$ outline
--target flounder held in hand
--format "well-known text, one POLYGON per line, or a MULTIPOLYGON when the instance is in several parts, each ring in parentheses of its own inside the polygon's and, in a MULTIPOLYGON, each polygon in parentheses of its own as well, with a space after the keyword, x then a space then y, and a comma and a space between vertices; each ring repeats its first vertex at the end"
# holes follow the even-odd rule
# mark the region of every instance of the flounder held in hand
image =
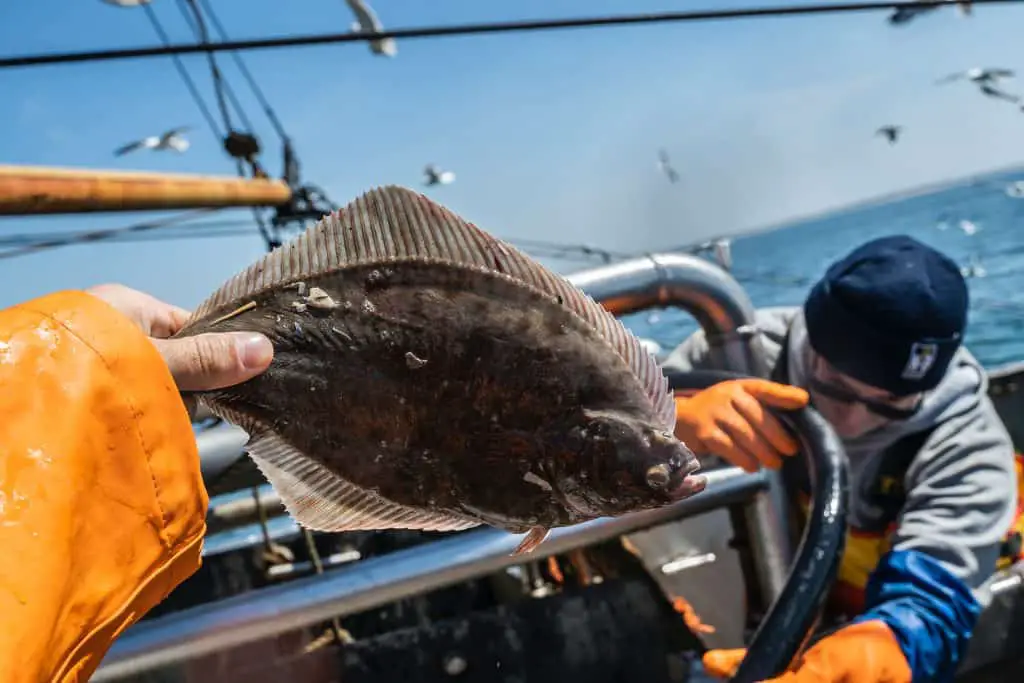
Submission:
POLYGON ((248 452, 300 525, 323 531, 406 529, 453 531, 484 524, 527 535, 516 552, 532 551, 552 528, 664 505, 703 489, 695 455, 674 437, 674 400, 657 362, 617 319, 567 281, 420 194, 400 187, 372 190, 235 276, 198 308, 178 336, 251 329, 268 335, 276 354, 267 372, 238 386, 198 394, 211 411, 249 432, 248 452))

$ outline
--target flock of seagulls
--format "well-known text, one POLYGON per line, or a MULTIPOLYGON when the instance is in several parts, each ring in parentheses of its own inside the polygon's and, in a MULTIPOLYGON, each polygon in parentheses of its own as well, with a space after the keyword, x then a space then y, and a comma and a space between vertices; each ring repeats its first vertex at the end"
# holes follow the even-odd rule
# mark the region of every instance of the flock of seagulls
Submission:
MULTIPOLYGON (((190 126, 180 126, 166 131, 159 135, 148 136, 128 143, 114 150, 114 156, 122 156, 140 150, 184 152, 188 150, 190 146, 188 139, 182 135, 192 127, 190 126)), ((437 165, 432 163, 426 165, 424 169, 424 184, 428 186, 445 185, 453 183, 456 177, 453 171, 440 169, 437 165)), ((149 0, 105 0, 103 1, 116 2, 136 1, 145 2, 149 0)))
MULTIPOLYGON (((186 152, 190 146, 188 139, 182 134, 191 129, 191 126, 180 126, 166 131, 159 135, 148 136, 128 143, 114 150, 114 156, 122 156, 140 150, 186 152)), ((454 182, 456 176, 453 171, 440 169, 437 165, 432 163, 426 165, 424 169, 424 182, 425 186, 448 185, 454 182)), ((138 1, 144 2, 149 0, 104 0, 112 2, 138 1)))
MULTIPOLYGON (((999 81, 1015 77, 1013 70, 1002 68, 973 68, 941 78, 935 83, 942 84, 960 80, 967 80, 974 84, 983 95, 1017 104, 1021 103, 1021 97, 998 87, 999 81)), ((185 126, 169 130, 158 136, 149 136, 129 143, 115 150, 114 155, 119 156, 142 149, 183 153, 189 148, 189 141, 181 134, 190 128, 185 126)), ((344 0, 355 17, 351 27, 352 32, 369 34, 382 33, 383 26, 373 9, 363 0, 344 0)), ((941 9, 937 4, 918 7, 899 7, 888 18, 889 23, 895 25, 906 24, 916 17, 941 9)), ((454 172, 440 170, 435 164, 427 164, 424 169, 425 185, 431 186, 452 184, 455 178, 454 172)), ((397 44, 393 38, 380 38, 367 41, 372 54, 390 58, 397 55, 397 44)), ((657 167, 670 183, 677 183, 681 177, 672 164, 667 151, 659 149, 657 167)), ((885 137, 891 146, 897 143, 903 131, 903 125, 886 125, 878 128, 874 135, 885 137)), ((105 3, 122 7, 134 7, 149 4, 152 0, 101 0, 105 3)), ((972 2, 953 0, 945 0, 949 4, 956 5, 962 16, 969 17, 972 12, 972 2)))
MULTIPOLYGON (((350 28, 357 33, 379 33, 383 31, 383 26, 373 9, 363 0, 344 0, 357 19, 350 28)), ((429 187, 441 185, 449 185, 455 181, 455 172, 448 170, 442 170, 436 164, 430 163, 424 167, 424 184, 429 187)), ((393 37, 369 40, 370 51, 376 55, 387 57, 394 57, 397 53, 397 45, 393 37)))
MULTIPOLYGON (((937 85, 963 80, 971 82, 985 96, 1017 104, 1022 103, 1022 98, 999 87, 998 84, 1001 80, 1014 78, 1013 70, 1002 68, 972 68, 965 71, 949 75, 936 81, 937 85)), ((888 18, 889 23, 895 25, 906 24, 916 17, 942 9, 941 5, 923 5, 919 7, 897 7, 888 18)), ((902 134, 903 126, 897 125, 880 126, 875 132, 875 136, 884 136, 890 145, 896 144, 902 134)), ((945 0, 945 4, 956 5, 962 17, 971 17, 973 2, 954 0, 945 0)), ((916 0, 922 3, 930 0, 916 0)), ((1024 112, 1024 105, 1020 108, 1024 112)))
MULTIPOLYGON (((190 141, 183 135, 191 126, 180 126, 156 135, 148 136, 128 143, 116 149, 113 154, 118 157, 141 150, 148 150, 158 152, 172 151, 180 154, 186 152, 190 146, 190 141)), ((363 0, 344 0, 356 19, 350 27, 354 33, 375 34, 383 32, 383 27, 374 10, 363 0)), ((427 164, 424 170, 424 184, 428 186, 447 185, 455 181, 455 173, 449 170, 442 170, 434 164, 427 164)), ((371 52, 375 55, 391 58, 397 56, 397 44, 393 38, 375 38, 367 41, 371 52)), ((153 0, 101 0, 107 4, 125 8, 131 8, 149 4, 153 0)))
MULTIPOLYGON (((984 68, 977 67, 947 75, 935 81, 935 85, 942 85, 958 81, 967 81, 977 88, 980 93, 987 97, 1020 105, 1020 109, 1024 113, 1024 107, 1021 96, 1010 92, 1000 86, 1000 82, 1015 78, 1015 72, 1007 68, 984 68)), ((875 130, 875 135, 880 135, 886 137, 890 144, 896 144, 904 127, 897 125, 885 125, 875 130)))

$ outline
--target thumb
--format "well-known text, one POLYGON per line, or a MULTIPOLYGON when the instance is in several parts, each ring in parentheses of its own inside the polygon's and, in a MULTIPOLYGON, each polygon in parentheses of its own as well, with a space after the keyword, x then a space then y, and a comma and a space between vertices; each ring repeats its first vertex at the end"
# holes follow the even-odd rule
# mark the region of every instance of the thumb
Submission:
POLYGON ((168 366, 180 391, 201 391, 227 387, 241 383, 263 372, 270 364, 274 351, 270 340, 261 334, 246 332, 209 333, 183 338, 153 340, 168 366))

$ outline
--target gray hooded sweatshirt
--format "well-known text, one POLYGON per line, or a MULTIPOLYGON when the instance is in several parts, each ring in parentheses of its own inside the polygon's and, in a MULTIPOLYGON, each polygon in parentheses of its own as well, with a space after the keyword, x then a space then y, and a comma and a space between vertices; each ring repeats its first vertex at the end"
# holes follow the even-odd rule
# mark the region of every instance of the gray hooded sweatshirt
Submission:
MULTIPOLYGON (((875 473, 882 452, 900 438, 928 427, 936 427, 905 471, 904 486, 906 498, 890 543, 893 550, 917 550, 935 559, 973 591, 982 608, 991 600, 985 584, 993 573, 1002 542, 1015 516, 1017 497, 1014 447, 987 394, 988 380, 984 369, 965 348, 959 349, 940 385, 926 394, 921 410, 908 420, 890 423, 871 433, 843 441, 850 462, 851 486, 849 521, 854 527, 865 513, 860 486, 875 473)), ((791 324, 787 383, 805 388, 807 335, 801 307, 758 309, 756 319, 769 368, 774 367, 787 331, 791 324)), ((674 370, 714 369, 708 355, 708 346, 702 330, 689 337, 666 358, 664 366, 674 370)))

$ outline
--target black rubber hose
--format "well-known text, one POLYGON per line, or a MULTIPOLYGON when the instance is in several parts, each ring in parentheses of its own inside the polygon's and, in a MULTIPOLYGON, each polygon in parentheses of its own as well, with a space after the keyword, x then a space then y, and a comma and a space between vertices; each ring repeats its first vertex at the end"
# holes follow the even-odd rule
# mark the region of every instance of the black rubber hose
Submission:
MULTIPOLYGON (((818 622, 827 596, 834 584, 845 547, 849 486, 848 462, 840 440, 822 416, 810 406, 797 411, 778 411, 774 413, 793 430, 801 444, 801 454, 805 458, 812 487, 812 505, 796 555, 783 590, 760 623, 748 647, 746 655, 732 679, 732 683, 752 683, 774 677, 782 673, 800 652, 818 622)), ((673 390, 704 389, 723 381, 746 378, 747 376, 730 372, 701 370, 690 372, 665 371, 673 390)))

